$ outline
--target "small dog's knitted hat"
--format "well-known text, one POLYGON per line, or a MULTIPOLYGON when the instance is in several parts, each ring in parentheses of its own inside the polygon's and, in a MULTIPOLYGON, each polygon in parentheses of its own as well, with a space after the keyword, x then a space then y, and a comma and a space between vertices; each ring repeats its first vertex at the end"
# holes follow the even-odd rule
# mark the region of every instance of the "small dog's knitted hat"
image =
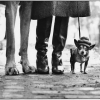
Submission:
POLYGON ((81 37, 79 41, 78 39, 78 42, 81 46, 81 44, 86 46, 89 47, 91 46, 91 43, 89 42, 89 38, 85 37, 81 37))

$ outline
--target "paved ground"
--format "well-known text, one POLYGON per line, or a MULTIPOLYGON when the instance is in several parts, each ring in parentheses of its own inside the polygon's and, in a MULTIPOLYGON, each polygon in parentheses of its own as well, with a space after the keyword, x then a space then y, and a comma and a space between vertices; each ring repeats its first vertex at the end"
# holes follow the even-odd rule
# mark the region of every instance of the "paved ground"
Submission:
MULTIPOLYGON (((63 60, 65 68, 65 74, 63 75, 52 75, 51 70, 49 75, 43 75, 33 74, 25 75, 22 73, 21 66, 18 62, 19 62, 20 58, 17 54, 19 53, 17 51, 16 56, 16 63, 18 68, 20 72, 20 75, 16 76, 5 76, 4 70, 5 60, 5 47, 3 51, 2 49, 0 52, 0 99, 22 99, 45 99, 43 98, 50 99, 57 99, 72 98, 88 99, 96 99, 96 98, 100 99, 100 64, 99 62, 100 58, 98 52, 96 52, 96 50, 91 51, 91 58, 88 66, 87 73, 89 74, 81 74, 79 71, 79 66, 80 65, 76 64, 76 70, 75 68, 76 74, 74 75, 73 76, 70 72, 70 68, 69 59, 70 55, 69 53, 69 49, 65 49, 63 53, 63 60)), ((35 66, 35 62, 36 58, 35 56, 36 52, 34 49, 34 46, 30 46, 29 49, 29 59, 31 64, 35 66)), ((51 69, 51 65, 50 64, 52 48, 50 46, 49 48, 48 56, 49 60, 49 65, 51 69)))

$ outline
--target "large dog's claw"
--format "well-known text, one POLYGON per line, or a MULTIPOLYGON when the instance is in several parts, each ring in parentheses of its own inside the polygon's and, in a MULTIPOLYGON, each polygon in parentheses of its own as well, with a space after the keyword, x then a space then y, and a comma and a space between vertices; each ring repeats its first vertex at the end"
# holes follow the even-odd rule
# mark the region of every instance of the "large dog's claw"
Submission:
POLYGON ((16 67, 6 67, 5 74, 8 75, 18 75, 19 73, 19 72, 16 67))
POLYGON ((25 67, 23 67, 23 72, 26 74, 31 74, 35 73, 35 69, 34 66, 27 66, 27 68, 25 67))
POLYGON ((22 69, 25 75, 26 74, 31 74, 35 73, 35 69, 36 70, 34 66, 30 66, 28 60, 21 60, 20 62, 22 65, 22 69))

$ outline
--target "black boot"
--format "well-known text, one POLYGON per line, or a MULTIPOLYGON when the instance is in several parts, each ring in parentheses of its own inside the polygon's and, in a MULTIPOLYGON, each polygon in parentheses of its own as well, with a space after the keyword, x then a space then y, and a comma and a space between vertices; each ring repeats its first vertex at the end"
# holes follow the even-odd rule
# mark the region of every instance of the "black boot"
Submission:
POLYGON ((36 36, 37 34, 36 41, 36 46, 35 47, 37 51, 37 61, 36 59, 37 71, 36 72, 40 74, 49 74, 49 69, 47 56, 46 52, 47 53, 48 42, 50 34, 52 19, 52 15, 51 17, 43 18, 44 19, 39 19, 37 23, 37 27, 36 36))
POLYGON ((36 72, 40 74, 49 74, 49 70, 48 61, 46 54, 44 56, 40 55, 37 54, 37 58, 36 62, 37 68, 36 72))
POLYGON ((52 73, 55 74, 63 74, 64 72, 62 61, 61 56, 62 56, 62 52, 65 46, 67 35, 67 31, 68 25, 69 17, 56 17, 55 20, 54 32, 53 37, 53 41, 52 42, 53 46, 52 61, 52 73))
POLYGON ((63 74, 64 70, 65 69, 59 69, 59 67, 62 68, 62 61, 61 56, 61 52, 57 53, 57 54, 53 52, 52 55, 52 73, 55 74, 63 74))

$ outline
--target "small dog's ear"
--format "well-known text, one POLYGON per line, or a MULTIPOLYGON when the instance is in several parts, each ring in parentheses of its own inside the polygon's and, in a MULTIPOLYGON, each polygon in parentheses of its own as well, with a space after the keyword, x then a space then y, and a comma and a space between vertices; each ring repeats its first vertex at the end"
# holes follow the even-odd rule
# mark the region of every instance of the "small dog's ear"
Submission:
POLYGON ((77 48, 78 47, 79 47, 78 41, 75 39, 74 38, 74 42, 77 48))
POLYGON ((94 44, 90 46, 89 49, 90 50, 94 48, 95 44, 94 44))

